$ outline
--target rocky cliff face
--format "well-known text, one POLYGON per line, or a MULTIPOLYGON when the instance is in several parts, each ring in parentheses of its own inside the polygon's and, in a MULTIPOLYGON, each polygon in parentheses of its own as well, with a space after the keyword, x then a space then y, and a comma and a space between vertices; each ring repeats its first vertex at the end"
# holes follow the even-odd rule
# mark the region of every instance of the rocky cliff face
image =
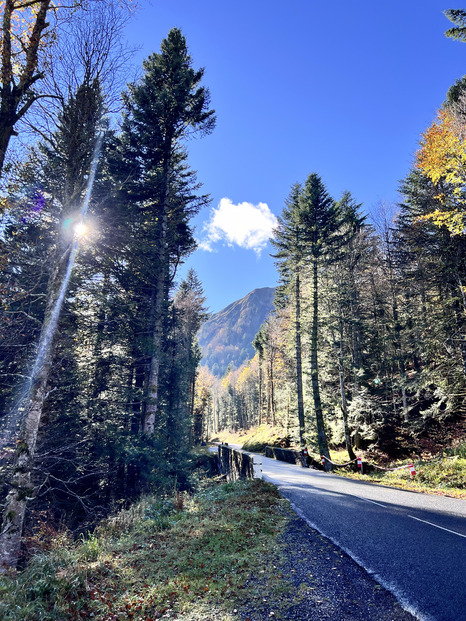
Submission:
POLYGON ((203 354, 203 358, 201 364, 207 366, 215 376, 221 377, 230 365, 237 368, 245 361, 253 357, 255 353, 252 342, 261 325, 272 309, 275 289, 267 287, 254 290, 243 298, 231 304, 221 311, 213 315, 202 327, 198 335, 199 341, 203 354))

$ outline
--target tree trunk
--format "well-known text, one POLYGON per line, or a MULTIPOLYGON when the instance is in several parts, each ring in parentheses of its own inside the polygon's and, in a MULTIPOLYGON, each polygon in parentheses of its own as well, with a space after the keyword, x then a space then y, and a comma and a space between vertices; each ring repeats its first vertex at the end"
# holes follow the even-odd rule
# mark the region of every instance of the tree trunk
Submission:
MULTIPOLYGON (((160 282, 155 295, 154 305, 155 321, 152 337, 152 351, 149 368, 149 374, 147 384, 146 402, 143 425, 143 432, 147 435, 152 436, 155 432, 155 423, 158 411, 159 378, 161 365, 161 359, 163 339, 163 325, 164 321, 163 312, 163 291, 160 282)), ((163 276, 160 276, 160 280, 163 280, 163 276)))
POLYGON ((304 405, 303 396, 302 369, 302 356, 301 333, 301 320, 300 289, 300 280, 299 269, 296 274, 295 291, 296 304, 295 307, 295 343, 296 365, 297 398, 298 410, 299 434, 300 447, 302 450, 305 446, 305 441, 304 437, 305 431, 304 405))
POLYGON ((31 375, 30 386, 22 408, 24 412, 24 421, 19 437, 14 473, 4 508, 2 528, 0 535, 0 574, 8 568, 15 568, 19 558, 23 526, 27 502, 33 494, 31 477, 38 433, 40 425, 43 407, 47 394, 47 387, 53 356, 56 337, 56 330, 63 301, 77 248, 76 242, 73 247, 68 247, 56 265, 49 282, 44 320, 41 331, 36 359, 31 375))
POLYGON ((154 286, 151 311, 154 315, 154 326, 152 338, 152 353, 150 363, 143 428, 145 434, 151 436, 155 434, 155 423, 159 407, 159 385, 165 322, 165 305, 168 301, 168 279, 169 262, 167 243, 168 245, 168 210, 169 178, 171 154, 171 141, 169 141, 163 160, 163 186, 161 194, 161 226, 160 235, 157 240, 158 248, 158 268, 157 280, 154 286))
POLYGON ((5 159, 10 139, 12 135, 15 122, 15 109, 11 91, 11 83, 13 71, 12 65, 11 21, 14 8, 14 4, 13 0, 6 0, 3 9, 2 32, 2 44, 1 95, 0 118, 0 174, 3 169, 5 159))
POLYGON ((339 370, 339 378, 341 398, 341 408, 343 417, 344 427, 345 443, 348 454, 351 460, 355 459, 356 457, 352 448, 351 439, 351 435, 348 422, 348 416, 344 372, 343 345, 343 322, 341 305, 339 305, 339 329, 340 345, 337 357, 339 370))
MULTIPOLYGON (((318 442, 320 454, 330 460, 328 444, 325 430, 321 400, 320 393, 318 364, 318 315, 319 311, 318 304, 318 270, 317 259, 313 258, 313 312, 311 338, 311 380, 317 429, 318 442)), ((325 470, 333 470, 331 465, 326 459, 325 464, 325 470)))
POLYGON ((11 123, 8 122, 6 127, 0 127, 0 174, 3 169, 6 155, 11 136, 13 135, 13 129, 11 123))
POLYGON ((271 392, 271 385, 270 368, 268 364, 266 364, 266 375, 267 379, 266 386, 266 421, 268 425, 272 424, 272 415, 271 392))
POLYGON ((270 356, 269 376, 270 380, 270 400, 271 404, 272 424, 274 427, 276 424, 276 416, 275 393, 275 389, 274 385, 275 381, 274 374, 274 354, 272 349, 270 356))
POLYGON ((262 412, 263 414, 263 354, 259 351, 259 359, 258 363, 259 371, 259 413, 258 422, 260 426, 263 421, 262 412))
POLYGON ((354 274, 352 272, 351 285, 351 297, 350 301, 351 323, 352 355, 353 379, 353 399, 356 397, 359 391, 359 378, 358 374, 362 365, 361 360, 361 349, 360 345, 361 341, 361 324, 360 311, 354 274))
MULTIPOLYGON (((190 425, 194 426, 195 414, 195 403, 196 381, 196 372, 193 372, 189 381, 189 405, 188 420, 190 425)), ((203 426, 202 419, 202 413, 201 415, 200 426, 200 430, 197 435, 197 441, 201 444, 203 440, 202 433, 203 426)), ((196 434, 194 434, 194 435, 196 439, 196 434)))

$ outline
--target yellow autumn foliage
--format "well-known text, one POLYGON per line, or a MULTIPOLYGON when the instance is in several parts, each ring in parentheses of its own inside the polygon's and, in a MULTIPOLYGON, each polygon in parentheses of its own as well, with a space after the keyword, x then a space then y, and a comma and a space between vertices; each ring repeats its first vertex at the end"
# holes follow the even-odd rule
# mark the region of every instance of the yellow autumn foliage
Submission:
MULTIPOLYGON (((41 5, 41 0, 27 0, 23 2, 19 1, 9 4, 8 9, 11 13, 11 18, 10 29, 12 50, 11 51, 13 67, 17 69, 21 66, 21 62, 25 59, 26 53, 41 5)), ((3 15, 6 7, 6 0, 0 0, 0 15, 3 15)), ((46 37, 42 37, 40 42, 40 46, 47 45, 46 37)), ((60 5, 55 3, 51 3, 51 11, 55 10, 60 5)))
POLYGON ((453 211, 446 211, 436 210, 433 212, 420 217, 419 219, 427 221, 431 220, 436 226, 440 227, 444 226, 454 235, 462 234, 465 228, 464 215, 463 213, 457 210, 453 211))
POLYGON ((241 392, 246 388, 248 383, 251 379, 256 377, 256 374, 250 365, 245 365, 240 371, 239 377, 236 382, 236 389, 241 392))
POLYGON ((464 196, 464 190, 466 186, 466 142, 462 128, 453 114, 448 110, 441 110, 436 121, 422 134, 421 146, 416 155, 416 165, 434 184, 438 184, 442 179, 450 187, 450 191, 439 193, 436 198, 443 204, 449 204, 449 210, 437 210, 420 218, 422 220, 431 220, 435 225, 440 227, 444 226, 453 234, 462 234, 464 229, 464 218, 463 207, 466 203, 464 196), (457 207, 451 210, 452 198, 457 207))
POLYGON ((434 183, 438 183, 442 177, 448 183, 454 185, 455 189, 460 191, 466 180, 466 144, 459 134, 455 119, 450 112, 443 110, 438 113, 438 120, 433 123, 422 136, 421 143, 421 148, 417 153, 416 164, 434 183))

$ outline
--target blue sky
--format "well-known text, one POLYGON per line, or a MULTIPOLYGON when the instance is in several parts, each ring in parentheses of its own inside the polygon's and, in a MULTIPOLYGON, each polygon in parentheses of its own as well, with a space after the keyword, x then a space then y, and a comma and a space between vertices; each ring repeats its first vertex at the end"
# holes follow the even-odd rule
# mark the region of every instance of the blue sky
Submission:
POLYGON ((293 182, 303 182, 312 171, 318 173, 335 199, 348 189, 369 214, 376 212, 381 203, 396 203, 398 183, 410 170, 421 132, 431 123, 450 85, 466 72, 466 45, 447 39, 443 34, 450 24, 442 11, 459 5, 437 0, 333 0, 290 0, 286 2, 257 0, 226 2, 219 0, 155 0, 141 5, 127 31, 129 44, 140 46, 133 61, 137 67, 150 53, 159 51, 161 42, 171 27, 179 27, 186 36, 194 67, 205 67, 205 84, 210 90, 218 125, 211 136, 189 142, 190 163, 213 204, 196 217, 194 222, 200 247, 187 262, 202 280, 210 309, 214 313, 255 288, 276 285, 276 273, 267 241, 275 216, 280 214, 293 182))

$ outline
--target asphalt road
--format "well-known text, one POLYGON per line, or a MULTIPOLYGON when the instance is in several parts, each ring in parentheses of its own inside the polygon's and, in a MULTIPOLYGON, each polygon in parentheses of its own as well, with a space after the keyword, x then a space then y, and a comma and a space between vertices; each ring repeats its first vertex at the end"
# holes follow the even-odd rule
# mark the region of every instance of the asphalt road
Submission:
POLYGON ((295 466, 257 455, 254 462, 262 462, 262 478, 277 485, 282 495, 291 501, 293 508, 308 524, 341 548, 381 584, 395 595, 403 608, 422 621, 466 621, 466 501, 405 491, 352 480, 326 473, 295 466))

